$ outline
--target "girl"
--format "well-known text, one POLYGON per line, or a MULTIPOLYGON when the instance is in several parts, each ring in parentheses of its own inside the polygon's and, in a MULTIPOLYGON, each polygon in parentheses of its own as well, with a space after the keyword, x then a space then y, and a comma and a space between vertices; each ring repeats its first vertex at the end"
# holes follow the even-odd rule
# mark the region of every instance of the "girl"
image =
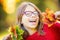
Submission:
POLYGON ((43 37, 44 33, 42 29, 43 27, 42 18, 41 11, 33 4, 29 2, 25 2, 21 4, 18 9, 17 14, 18 14, 17 19, 18 17, 18 22, 20 26, 24 31, 23 38, 26 40, 46 40, 44 36, 43 37))
MULTIPOLYGON (((22 30, 24 30, 23 36, 22 34, 24 40, 47 40, 44 35, 45 35, 43 29, 42 17, 41 12, 33 3, 28 2, 24 2, 18 7, 17 14, 17 22, 22 30)), ((6 39, 10 40, 7 38, 11 38, 11 36, 6 38, 6 39)))

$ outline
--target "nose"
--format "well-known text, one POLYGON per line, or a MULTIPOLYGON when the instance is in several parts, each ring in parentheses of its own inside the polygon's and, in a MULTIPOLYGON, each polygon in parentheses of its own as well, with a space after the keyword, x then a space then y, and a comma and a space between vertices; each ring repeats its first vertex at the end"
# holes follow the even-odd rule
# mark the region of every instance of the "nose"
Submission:
POLYGON ((34 18, 37 16, 33 14, 32 13, 31 17, 34 18))

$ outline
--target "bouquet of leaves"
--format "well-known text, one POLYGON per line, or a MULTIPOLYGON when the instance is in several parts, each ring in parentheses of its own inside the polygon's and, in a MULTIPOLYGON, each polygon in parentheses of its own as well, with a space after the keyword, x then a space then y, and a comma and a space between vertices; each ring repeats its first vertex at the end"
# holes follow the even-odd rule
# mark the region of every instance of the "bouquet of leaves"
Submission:
POLYGON ((20 30, 20 27, 17 25, 13 26, 12 25, 9 29, 9 33, 11 34, 12 40, 22 40, 24 38, 22 36, 24 32, 21 28, 20 30))

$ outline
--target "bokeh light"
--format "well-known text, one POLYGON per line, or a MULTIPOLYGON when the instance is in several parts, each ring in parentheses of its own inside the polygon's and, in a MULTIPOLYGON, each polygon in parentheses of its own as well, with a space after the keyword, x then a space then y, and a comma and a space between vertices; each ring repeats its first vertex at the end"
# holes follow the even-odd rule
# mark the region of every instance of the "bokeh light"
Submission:
POLYGON ((16 0, 4 0, 3 3, 3 9, 9 14, 14 13, 16 6, 16 0))

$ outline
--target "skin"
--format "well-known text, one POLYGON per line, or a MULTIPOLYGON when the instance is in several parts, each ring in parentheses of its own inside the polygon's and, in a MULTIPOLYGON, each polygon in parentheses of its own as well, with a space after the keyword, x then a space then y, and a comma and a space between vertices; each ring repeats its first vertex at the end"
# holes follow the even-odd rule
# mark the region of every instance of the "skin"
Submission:
MULTIPOLYGON (((39 16, 37 15, 32 14, 30 17, 29 15, 29 17, 24 14, 22 18, 22 23, 27 31, 28 31, 30 35, 34 34, 37 30, 36 28, 38 24, 39 20, 39 16), (36 21, 34 22, 29 22, 31 21, 36 21)), ((32 6, 28 5, 25 10, 24 12, 28 11, 32 11, 32 12, 36 11, 32 6)))

